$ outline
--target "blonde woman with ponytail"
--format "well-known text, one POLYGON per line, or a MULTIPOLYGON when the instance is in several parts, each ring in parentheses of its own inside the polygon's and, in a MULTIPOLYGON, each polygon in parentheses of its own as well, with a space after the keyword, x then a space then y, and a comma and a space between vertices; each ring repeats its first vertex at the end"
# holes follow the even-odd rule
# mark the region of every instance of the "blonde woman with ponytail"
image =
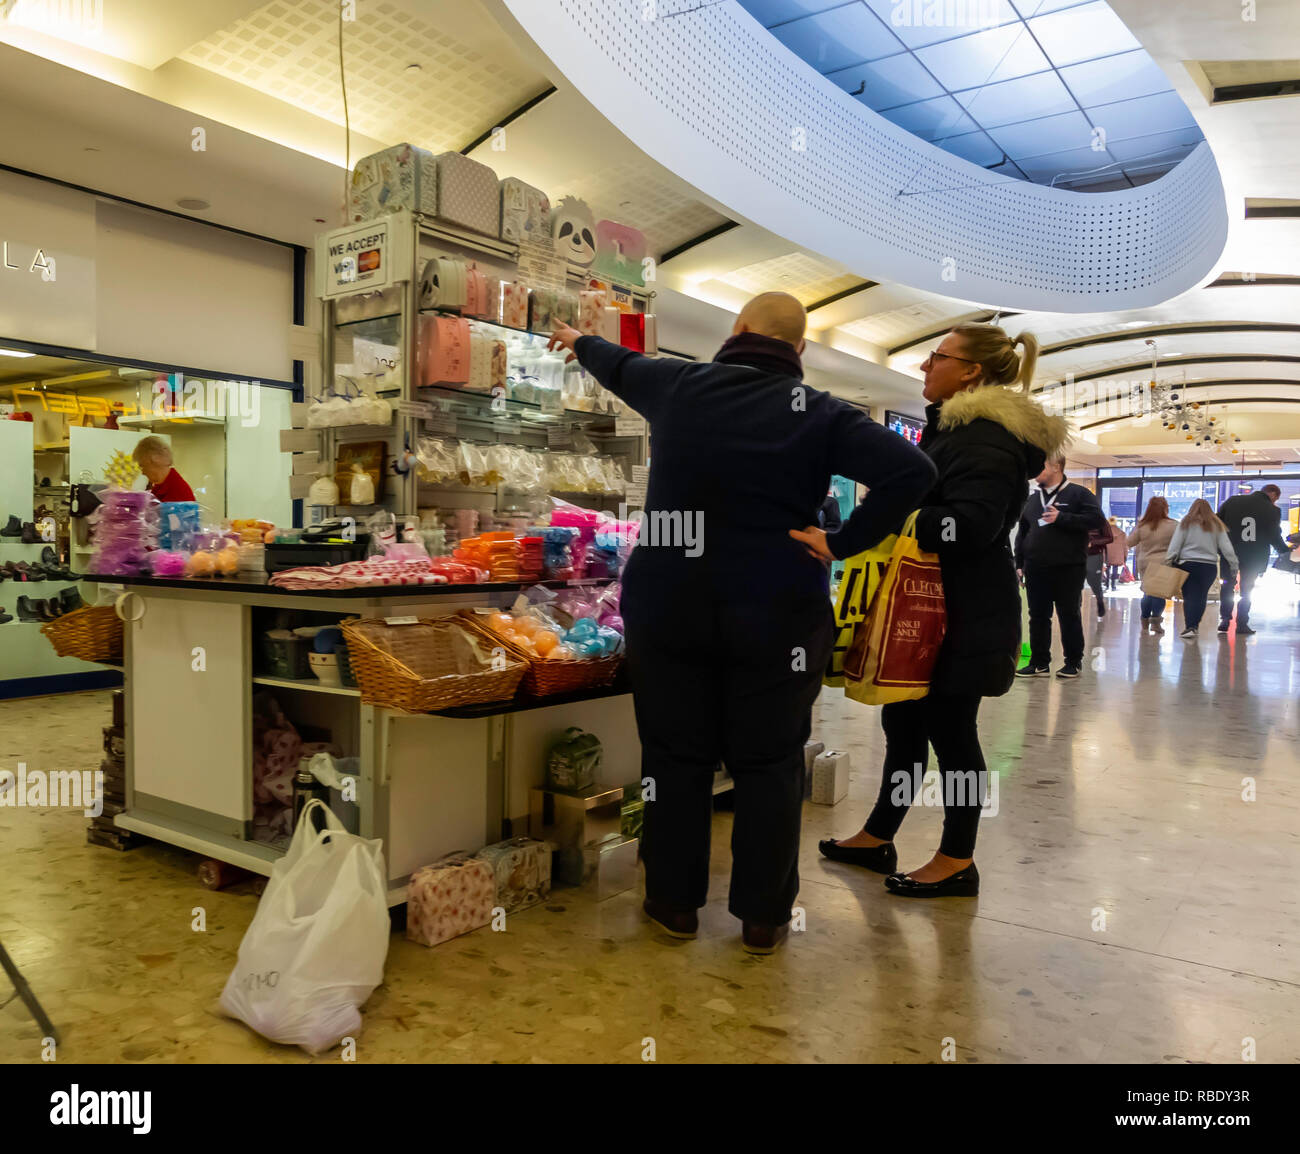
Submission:
POLYGON ((1009 540, 1028 495, 1028 482, 1042 471, 1047 457, 1060 454, 1068 439, 1063 419, 1048 414, 1028 395, 1038 353, 1037 339, 1025 332, 1012 339, 1002 328, 986 324, 960 324, 948 333, 922 364, 927 423, 919 444, 937 468, 937 483, 921 502, 916 529, 920 547, 939 554, 945 590, 947 629, 927 698, 885 705, 880 712, 886 747, 880 795, 862 831, 846 839, 822 841, 819 848, 826 857, 886 873, 886 888, 902 897, 974 896, 980 881, 973 859, 981 803, 987 782, 976 717, 981 699, 1005 694, 1014 681, 1020 646, 1021 613, 1019 587, 1009 540), (898 872, 893 840, 921 784, 932 746, 944 784, 945 816, 941 846, 928 863, 908 874, 898 872))

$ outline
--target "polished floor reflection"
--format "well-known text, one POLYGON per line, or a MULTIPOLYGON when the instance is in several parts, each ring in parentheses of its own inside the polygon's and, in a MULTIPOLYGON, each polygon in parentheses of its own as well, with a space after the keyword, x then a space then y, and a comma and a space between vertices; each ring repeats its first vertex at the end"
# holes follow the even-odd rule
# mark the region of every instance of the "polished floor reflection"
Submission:
MULTIPOLYGON (((985 818, 976 855, 984 885, 980 898, 913 903, 887 895, 878 876, 820 859, 816 840, 858 828, 877 787, 881 748, 878 714, 828 691, 816 707, 817 738, 852 755, 851 795, 834 808, 806 805, 800 900, 807 927, 771 958, 746 957, 725 906, 730 814, 715 817, 714 883, 698 941, 665 943, 646 930, 632 893, 596 905, 569 890, 512 921, 507 933, 478 932, 430 951, 393 937, 385 982, 368 1003, 357 1058, 362 1061, 641 1061, 652 1038, 657 1061, 942 1061, 1239 1062, 1251 1047, 1258 1061, 1300 1061, 1300 627, 1291 585, 1278 583, 1258 609, 1254 638, 1216 635, 1213 605, 1197 641, 1141 635, 1134 600, 1117 594, 1104 621, 1088 617, 1089 667, 1078 682, 1032 681, 985 705, 982 724, 990 767, 999 773, 998 812, 985 818)), ((306 1061, 300 1052, 272 1045, 216 1014, 216 1000, 257 901, 248 887, 212 894, 197 886, 194 855, 156 844, 124 854, 85 845, 84 818, 68 811, 0 808, 0 937, 65 1035, 59 1057, 71 1061, 306 1061), (207 933, 190 929, 196 905, 207 909, 207 933)), ((108 707, 106 694, 0 703, 0 767, 94 768, 108 707)), ((0 1061, 39 1060, 39 1033, 15 998, 0 1010, 0 1061)), ((919 866, 937 846, 941 812, 922 806, 909 815, 898 840, 902 867, 919 866)))

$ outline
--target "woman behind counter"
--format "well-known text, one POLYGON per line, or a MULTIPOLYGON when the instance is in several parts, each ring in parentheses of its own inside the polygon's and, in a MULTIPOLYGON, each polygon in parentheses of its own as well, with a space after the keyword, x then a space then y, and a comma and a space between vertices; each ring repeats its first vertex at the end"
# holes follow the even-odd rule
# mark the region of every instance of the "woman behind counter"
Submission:
POLYGON ((132 456, 149 483, 148 490, 161 502, 192 502, 196 499, 190 486, 173 466, 173 458, 171 449, 167 442, 156 436, 146 436, 139 441, 132 452, 132 456))

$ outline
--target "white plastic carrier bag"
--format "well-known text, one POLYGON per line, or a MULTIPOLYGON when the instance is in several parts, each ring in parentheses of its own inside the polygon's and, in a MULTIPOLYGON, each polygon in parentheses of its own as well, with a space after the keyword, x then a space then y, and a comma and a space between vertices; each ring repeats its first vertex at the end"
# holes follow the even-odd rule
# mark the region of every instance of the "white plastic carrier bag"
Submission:
POLYGON ((221 1010, 274 1042, 298 1045, 312 1055, 331 1048, 346 1036, 356 1036, 361 1026, 360 1007, 382 980, 390 933, 382 857, 382 842, 348 834, 337 817, 317 798, 305 805, 288 852, 272 866, 271 876, 252 921, 240 945, 237 963, 220 997, 221 1010), (319 808, 326 827, 318 832, 310 817, 319 808))

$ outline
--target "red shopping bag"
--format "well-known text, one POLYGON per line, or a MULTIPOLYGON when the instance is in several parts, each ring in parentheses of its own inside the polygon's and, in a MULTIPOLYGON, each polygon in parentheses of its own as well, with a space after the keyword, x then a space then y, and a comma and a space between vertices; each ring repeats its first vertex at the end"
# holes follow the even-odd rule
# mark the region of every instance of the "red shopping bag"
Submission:
POLYGON ((920 550, 915 537, 915 513, 898 537, 887 569, 872 600, 866 619, 857 626, 843 664, 846 696, 863 703, 875 705, 920 698, 928 695, 930 680, 946 628, 946 609, 938 555, 920 550))

